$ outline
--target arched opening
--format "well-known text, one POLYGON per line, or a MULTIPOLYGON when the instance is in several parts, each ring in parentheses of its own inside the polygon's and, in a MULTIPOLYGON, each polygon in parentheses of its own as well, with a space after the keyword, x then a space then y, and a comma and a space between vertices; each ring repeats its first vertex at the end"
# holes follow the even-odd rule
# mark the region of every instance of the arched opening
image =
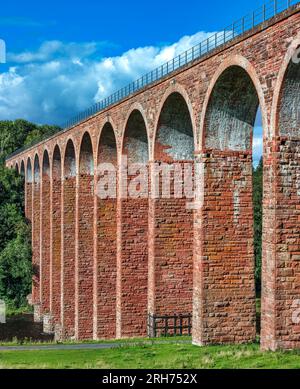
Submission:
POLYGON ((32 183, 33 179, 32 172, 32 166, 30 158, 29 157, 27 161, 26 178, 26 182, 28 183, 32 183))
POLYGON ((98 146, 97 157, 97 179, 96 196, 95 200, 96 204, 97 236, 97 272, 96 276, 97 282, 97 319, 96 338, 114 338, 116 335, 116 284, 117 262, 117 174, 118 163, 117 162, 117 147, 116 140, 113 128, 111 124, 107 123, 102 130, 98 146))
POLYGON ((41 243, 41 307, 41 313, 46 314, 50 314, 50 227, 50 201, 51 197, 50 180, 50 162, 49 155, 47 150, 44 151, 42 164, 41 185, 41 234, 42 238, 41 243))
POLYGON ((33 279, 33 283, 32 300, 35 307, 36 317, 37 322, 41 319, 40 315, 38 311, 41 308, 39 307, 41 300, 40 280, 41 262, 41 244, 40 237, 41 207, 41 203, 40 180, 41 182, 40 173, 40 164, 38 155, 36 155, 34 160, 33 183, 33 201, 32 205, 33 209, 32 234, 33 266, 33 270, 34 274, 33 279))
POLYGON ((26 164, 25 188, 25 215, 27 220, 31 226, 32 228, 32 210, 33 190, 33 180, 32 165, 31 160, 32 159, 28 158, 26 164))
POLYGON ((75 267, 76 247, 75 243, 76 208, 76 159, 75 148, 72 140, 69 140, 66 147, 64 159, 63 178, 63 184, 62 189, 63 193, 62 218, 63 251, 62 266, 62 293, 61 318, 63 335, 67 338, 74 337, 75 335, 75 267))
MULTIPOLYGON (((187 103, 180 93, 174 92, 166 99, 160 113, 156 133, 154 156, 155 163, 152 172, 152 189, 155 184, 156 198, 151 200, 150 213, 153 219, 151 223, 152 227, 151 257, 150 262, 153 270, 152 283, 152 298, 149 302, 149 309, 151 314, 166 316, 187 316, 192 315, 193 271, 193 210, 189 208, 189 203, 193 198, 189 198, 185 186, 186 178, 193 187, 194 159, 194 141, 192 120, 187 103)), ((185 319, 184 326, 188 324, 188 319, 185 319)), ((188 328, 182 334, 188 334, 188 328)), ((173 335, 174 331, 168 333, 173 335)))
POLYGON ((23 178, 25 178, 25 164, 23 160, 22 160, 21 164, 21 168, 20 173, 23 178))
POLYGON ((15 166, 15 170, 18 176, 20 173, 20 171, 18 163, 16 163, 15 166))
POLYGON ((121 278, 120 282, 121 286, 119 293, 121 301, 118 303, 117 322, 121 323, 117 335, 124 337, 137 336, 145 336, 147 333, 147 290, 148 268, 148 183, 147 173, 149 157, 148 152, 148 141, 146 125, 142 115, 138 110, 134 110, 130 115, 126 125, 123 142, 122 161, 124 164, 126 159, 128 163, 128 176, 126 182, 122 182, 121 219, 121 278), (128 190, 124 191, 124 186, 128 185, 128 190))
POLYGON ((202 263, 201 273, 202 279, 202 302, 203 306, 202 315, 199 319, 202 327, 202 332, 198 340, 203 344, 224 342, 233 343, 249 342, 255 340, 256 332, 256 317, 254 264, 253 207, 253 183, 252 176, 253 170, 252 159, 253 130, 259 105, 259 98, 254 84, 251 78, 244 69, 238 66, 231 66, 224 71, 215 83, 208 104, 205 116, 204 131, 204 191, 203 196, 204 200, 201 249, 202 263))
POLYGON ((51 233, 52 241, 51 243, 52 247, 51 270, 51 282, 50 311, 53 317, 53 324, 55 326, 60 324, 61 308, 61 280, 62 268, 61 247, 62 241, 61 236, 62 208, 62 169, 61 152, 59 147, 57 144, 54 149, 52 163, 52 201, 51 205, 52 225, 52 235, 51 233))
POLYGON ((79 164, 78 210, 78 273, 76 277, 77 283, 76 291, 78 304, 76 317, 78 321, 76 324, 76 337, 79 339, 93 339, 93 268, 94 264, 93 259, 94 242, 93 240, 94 232, 93 228, 94 216, 94 162, 92 142, 89 134, 85 133, 83 137, 80 149, 79 164))
POLYGON ((299 213, 300 191, 300 117, 299 113, 300 101, 300 77, 299 46, 290 60, 284 73, 276 108, 275 136, 273 140, 276 145, 273 152, 267 149, 268 157, 267 161, 264 198, 274 204, 272 211, 265 207, 264 231, 264 237, 262 309, 262 349, 275 349, 279 348, 288 349, 300 348, 298 312, 299 308, 300 268, 300 243, 299 238, 300 224, 299 213))

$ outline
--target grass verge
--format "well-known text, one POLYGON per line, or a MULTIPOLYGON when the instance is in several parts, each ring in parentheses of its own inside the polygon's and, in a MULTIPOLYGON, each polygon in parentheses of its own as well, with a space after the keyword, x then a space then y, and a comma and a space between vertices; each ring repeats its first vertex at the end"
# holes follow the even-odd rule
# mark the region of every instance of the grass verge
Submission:
POLYGON ((154 368, 189 369, 197 368, 228 369, 239 369, 243 368, 252 369, 296 369, 300 368, 300 351, 282 352, 261 352, 258 344, 239 346, 225 346, 197 347, 190 344, 154 344, 124 345, 113 349, 93 350, 25 351, 10 351, 0 352, 0 368, 73 369, 91 369, 95 368, 106 369, 154 368))

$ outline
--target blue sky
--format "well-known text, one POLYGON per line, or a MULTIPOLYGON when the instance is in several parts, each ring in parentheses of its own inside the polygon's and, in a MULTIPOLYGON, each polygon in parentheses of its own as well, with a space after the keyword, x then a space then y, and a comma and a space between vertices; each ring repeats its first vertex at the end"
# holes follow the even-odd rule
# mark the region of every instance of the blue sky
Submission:
POLYGON ((20 117, 40 123, 62 123, 67 119, 130 81, 201 40, 211 33, 219 31, 241 17, 262 5, 262 0, 242 1, 210 1, 188 0, 184 2, 171 0, 133 1, 113 1, 87 0, 83 2, 56 0, 44 3, 31 0, 23 1, 17 0, 13 2, 5 2, 1 3, 0 26, 0 37, 6 41, 7 49, 7 65, 0 64, 0 119, 14 119, 20 117))

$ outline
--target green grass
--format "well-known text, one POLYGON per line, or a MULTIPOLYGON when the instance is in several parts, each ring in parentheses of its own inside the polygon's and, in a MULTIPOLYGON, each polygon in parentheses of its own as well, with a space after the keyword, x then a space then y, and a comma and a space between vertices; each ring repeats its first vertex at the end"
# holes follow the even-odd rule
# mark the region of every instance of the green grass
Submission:
POLYGON ((7 318, 8 318, 23 314, 33 313, 33 307, 32 307, 28 305, 17 308, 14 306, 10 304, 8 304, 6 310, 6 314, 7 318))
POLYGON ((118 368, 122 369, 137 368, 178 368, 182 369, 189 368, 237 369, 241 368, 254 369, 260 369, 264 368, 275 369, 285 368, 292 369, 300 368, 300 352, 295 351, 291 352, 262 353, 259 349, 259 345, 255 344, 242 346, 214 346, 201 348, 188 344, 158 344, 154 342, 153 344, 128 345, 119 347, 115 349, 101 350, 35 351, 10 351, 0 352, 0 368, 32 368, 71 369, 75 368, 86 369, 91 368, 114 369, 118 368))

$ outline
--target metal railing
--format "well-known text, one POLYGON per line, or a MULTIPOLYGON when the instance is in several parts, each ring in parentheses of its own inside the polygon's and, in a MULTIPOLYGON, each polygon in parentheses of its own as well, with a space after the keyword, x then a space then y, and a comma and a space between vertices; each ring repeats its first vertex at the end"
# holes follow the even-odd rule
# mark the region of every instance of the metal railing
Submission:
MULTIPOLYGON (((217 48, 219 48, 227 43, 260 25, 293 6, 299 3, 299 0, 272 0, 258 9, 233 23, 220 32, 213 35, 162 65, 121 89, 77 115, 68 121, 62 126, 63 130, 61 132, 65 131, 103 110, 115 104, 172 73, 177 70, 208 54, 217 48)), ((28 145, 24 148, 17 151, 7 158, 11 158, 16 155, 37 143, 41 142, 46 139, 40 139, 40 141, 30 145, 28 145)))
POLYGON ((152 338, 174 336, 191 336, 192 332, 192 314, 170 315, 156 315, 148 314, 148 337, 152 338))

